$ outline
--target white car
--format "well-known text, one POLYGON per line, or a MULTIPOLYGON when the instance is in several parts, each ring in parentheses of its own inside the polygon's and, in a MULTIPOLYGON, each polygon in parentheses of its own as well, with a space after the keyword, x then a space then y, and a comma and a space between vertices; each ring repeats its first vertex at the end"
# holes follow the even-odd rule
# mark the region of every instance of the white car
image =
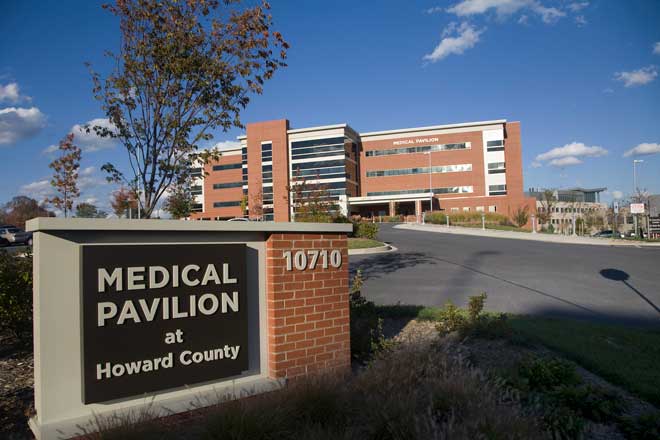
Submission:
POLYGON ((235 221, 244 221, 246 222, 251 221, 247 218, 243 217, 236 217, 228 220, 226 220, 230 222, 235 221))

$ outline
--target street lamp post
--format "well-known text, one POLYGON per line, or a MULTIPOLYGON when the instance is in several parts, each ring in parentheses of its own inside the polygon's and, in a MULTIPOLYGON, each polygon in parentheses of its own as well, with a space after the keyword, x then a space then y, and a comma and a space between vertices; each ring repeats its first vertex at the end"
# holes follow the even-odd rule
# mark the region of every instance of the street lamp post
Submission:
MULTIPOLYGON (((638 163, 642 163, 645 162, 641 159, 634 159, 633 162, 633 199, 638 192, 637 183, 637 179, 636 166, 638 163)), ((634 226, 635 234, 636 238, 638 233, 639 235, 638 224, 638 215, 634 213, 633 217, 634 221, 634 226)))

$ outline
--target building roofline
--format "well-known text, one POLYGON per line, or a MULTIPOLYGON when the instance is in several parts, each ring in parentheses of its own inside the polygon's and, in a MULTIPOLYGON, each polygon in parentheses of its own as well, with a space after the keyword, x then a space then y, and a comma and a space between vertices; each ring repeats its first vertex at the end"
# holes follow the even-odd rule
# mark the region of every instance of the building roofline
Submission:
POLYGON ((360 137, 376 136, 389 134, 406 133, 418 131, 424 131, 437 130, 466 127, 487 125, 502 124, 506 123, 507 119, 499 119, 495 120, 481 121, 463 123, 429 126, 408 128, 360 133, 360 137))
MULTIPOLYGON (((340 124, 335 124, 320 126, 316 126, 293 129, 287 130, 287 134, 296 134, 316 131, 320 131, 336 129, 347 129, 356 134, 358 133, 346 123, 342 123, 340 124)), ((239 140, 243 140, 247 139, 247 135, 240 135, 236 137, 239 140)))

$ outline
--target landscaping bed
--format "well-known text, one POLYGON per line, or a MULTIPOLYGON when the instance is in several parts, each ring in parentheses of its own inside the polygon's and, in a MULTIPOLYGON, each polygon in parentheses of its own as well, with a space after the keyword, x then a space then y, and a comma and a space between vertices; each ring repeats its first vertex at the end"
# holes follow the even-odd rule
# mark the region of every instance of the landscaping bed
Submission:
POLYGON ((377 240, 365 238, 348 238, 348 249, 360 249, 373 248, 385 246, 385 243, 381 242, 377 240))

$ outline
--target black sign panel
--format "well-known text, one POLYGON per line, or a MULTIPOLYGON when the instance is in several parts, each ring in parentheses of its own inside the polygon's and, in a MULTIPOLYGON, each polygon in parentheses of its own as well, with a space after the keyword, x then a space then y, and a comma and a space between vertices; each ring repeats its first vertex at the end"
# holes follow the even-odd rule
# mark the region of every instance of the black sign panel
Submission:
POLYGON ((84 372, 83 402, 87 404, 127 397, 238 375, 248 369, 248 324, 246 280, 246 250, 244 244, 174 244, 170 245, 116 245, 82 246, 82 261, 83 366, 84 372))
POLYGON ((660 217, 650 217, 649 220, 649 226, 650 232, 657 233, 655 232, 660 232, 660 217))

